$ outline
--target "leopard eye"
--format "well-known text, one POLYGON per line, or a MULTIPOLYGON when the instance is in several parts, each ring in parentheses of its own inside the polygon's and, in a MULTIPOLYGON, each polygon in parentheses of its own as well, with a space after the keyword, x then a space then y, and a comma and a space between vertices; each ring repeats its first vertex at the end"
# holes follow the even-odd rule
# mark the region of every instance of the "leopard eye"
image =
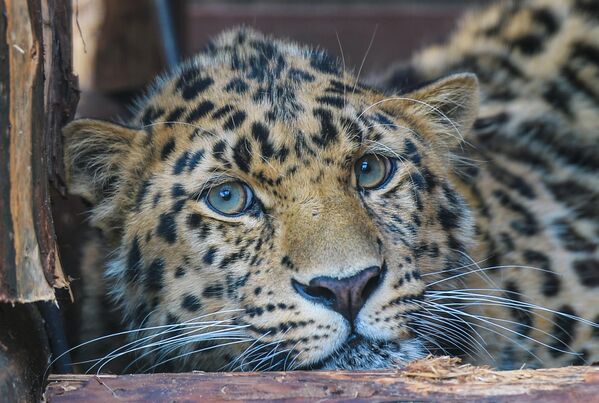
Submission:
POLYGON ((250 188, 246 185, 240 182, 228 182, 215 186, 209 190, 205 197, 206 204, 215 211, 226 216, 234 216, 242 213, 252 205, 253 198, 253 194, 250 188))
POLYGON ((356 161, 355 166, 355 172, 357 184, 360 188, 367 189, 374 189, 382 187, 385 184, 392 174, 393 168, 392 162, 386 157, 373 154, 366 154, 356 161))

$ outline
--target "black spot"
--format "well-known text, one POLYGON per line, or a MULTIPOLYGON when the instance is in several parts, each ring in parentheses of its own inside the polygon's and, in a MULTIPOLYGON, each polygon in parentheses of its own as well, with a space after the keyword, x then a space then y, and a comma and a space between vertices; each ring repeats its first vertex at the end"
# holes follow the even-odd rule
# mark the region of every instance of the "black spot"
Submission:
POLYGON ((156 231, 158 235, 168 242, 169 244, 173 244, 176 240, 176 229, 175 216, 171 213, 162 213, 159 218, 159 223, 156 231))
POLYGON ((341 118, 341 127, 345 130, 350 141, 354 141, 360 144, 362 143, 364 134, 362 130, 355 120, 345 118, 341 118))
POLYGON ((187 193, 183 185, 179 183, 177 183, 173 185, 171 189, 171 196, 174 198, 178 198, 186 195, 187 193))
POLYGON ((404 157, 408 160, 412 162, 417 166, 419 166, 421 162, 421 157, 419 153, 415 144, 410 139, 406 139, 404 142, 404 157))
POLYGON ((193 122, 206 116, 209 112, 213 110, 215 106, 211 101, 205 100, 199 104, 187 115, 186 120, 188 122, 193 122))
POLYGON ((215 255, 217 251, 217 248, 213 247, 210 247, 206 253, 204 255, 202 259, 203 261, 206 265, 210 265, 213 264, 215 255))
POLYGON ((188 163, 188 171, 190 172, 194 170, 199 164, 202 160, 205 154, 204 150, 198 150, 190 156, 188 163))
POLYGON ((135 237, 132 242, 131 247, 128 254, 126 274, 127 281, 132 282, 136 280, 139 276, 141 269, 141 254, 139 245, 139 241, 137 237, 135 237))
POLYGON ((599 194, 595 193, 589 188, 572 180, 568 180, 560 182, 548 183, 546 184, 548 188, 553 194, 555 198, 572 208, 576 216, 593 219, 599 216, 599 194))
POLYGON ((597 248, 597 244, 587 239, 575 229, 573 225, 564 218, 555 220, 552 224, 556 234, 562 243, 565 249, 575 252, 594 252, 597 248))
POLYGON ((544 270, 540 273, 544 279, 541 289, 544 296, 551 297, 556 295, 559 293, 561 281, 559 277, 552 271, 549 258, 544 254, 540 252, 532 250, 524 250, 523 256, 526 263, 532 266, 544 270))
POLYGON ((154 208, 157 206, 160 201, 162 196, 161 192, 158 192, 154 195, 152 203, 154 208))
POLYGON ((163 259, 158 258, 154 260, 148 268, 146 273, 145 280, 145 285, 148 291, 159 291, 163 288, 164 284, 163 285, 164 271, 165 263, 163 259))
POLYGON ((191 213, 187 218, 187 222, 188 226, 192 229, 197 229, 200 225, 202 221, 201 215, 197 213, 191 213))
POLYGON ((492 163, 486 164, 488 171, 495 179, 504 184, 509 188, 513 189, 525 197, 531 199, 535 198, 535 193, 533 189, 525 180, 520 177, 497 165, 492 163))
POLYGON ((509 116, 506 112, 502 112, 495 115, 490 116, 482 118, 478 118, 473 124, 473 128, 479 137, 483 138, 492 135, 500 127, 509 120, 509 116))
POLYGON ((510 309, 511 314, 515 321, 518 324, 515 330, 518 334, 518 337, 523 337, 528 335, 532 329, 533 321, 531 311, 529 308, 519 306, 518 302, 521 302, 520 291, 516 283, 510 280, 505 283, 505 297, 517 302, 510 309))
POLYGON ((221 261, 219 265, 219 268, 223 269, 228 268, 230 264, 234 263, 239 260, 241 256, 241 252, 236 252, 228 255, 224 257, 221 261))
POLYGON ((141 120, 142 125, 149 125, 155 122, 165 111, 161 108, 153 106, 150 106, 145 110, 141 120))
POLYGON ((257 287, 254 289, 254 293, 256 296, 260 295, 260 294, 262 290, 262 288, 261 287, 257 287))
POLYGON ((337 108, 341 109, 344 107, 344 103, 345 103, 343 98, 335 96, 323 96, 315 98, 317 99, 315 100, 319 103, 331 106, 337 108))
POLYGON ((576 316, 576 314, 570 306, 566 305, 560 308, 559 310, 562 314, 554 314, 554 325, 552 333, 557 340, 551 344, 552 349, 547 350, 552 357, 558 357, 564 354, 564 350, 569 352, 569 345, 574 340, 576 327, 577 322, 575 318, 569 316, 576 316), (564 316, 563 314, 568 315, 568 316, 564 316))
POLYGON ((599 260, 590 258, 588 259, 578 260, 573 262, 573 267, 577 274, 582 284, 588 287, 599 287, 599 260))
POLYGON ((506 232, 502 232, 498 235, 500 235, 500 239, 503 246, 506 252, 510 252, 514 250, 515 250, 515 244, 512 238, 509 233, 506 232))
POLYGON ((213 156, 215 159, 227 165, 228 163, 225 158, 225 151, 227 144, 224 140, 221 140, 214 145, 212 150, 213 156))
POLYGON ((586 17, 594 18, 599 20, 599 3, 596 2, 596 0, 575 0, 575 9, 586 17))
POLYGON ((182 173, 186 166, 187 166, 189 158, 189 151, 184 151, 186 152, 182 153, 176 161, 173 169, 173 173, 174 175, 178 175, 182 173))
POLYGON ((255 121, 252 125, 252 136, 259 142, 261 150, 262 157, 266 159, 271 158, 274 153, 274 149, 272 145, 269 140, 269 131, 267 127, 263 124, 255 121))
POLYGON ((512 47, 526 55, 530 56, 538 53, 542 50, 543 46, 542 38, 538 35, 530 34, 525 34, 512 41, 512 47))
POLYGON ((150 312, 146 303, 140 303, 135 310, 134 317, 134 322, 139 326, 145 321, 147 320, 150 314, 150 312))
POLYGON ((341 69, 338 62, 328 56, 325 52, 321 51, 314 51, 311 56, 310 61, 310 65, 315 69, 321 72, 329 74, 341 74, 341 69))
POLYGON ((566 65, 562 69, 562 75, 568 82, 572 87, 589 98, 592 101, 596 104, 599 104, 599 94, 592 90, 592 88, 584 79, 580 77, 578 72, 574 70, 571 66, 566 65))
POLYGON ((288 76, 292 81, 299 82, 305 81, 307 82, 311 82, 315 80, 315 77, 311 74, 305 71, 294 68, 290 68, 288 72, 288 76))
POLYGON ((216 297, 220 297, 222 296, 224 292, 224 288, 223 284, 219 283, 215 283, 210 285, 205 288, 202 294, 205 297, 212 298, 216 297))
POLYGON ((426 184, 425 180, 423 176, 420 172, 416 171, 410 175, 411 182, 419 191, 425 190, 426 186, 426 184))
POLYGON ((246 118, 246 113, 242 111, 237 111, 229 117, 225 122, 223 125, 223 129, 228 130, 233 130, 238 128, 242 125, 246 118))
POLYGON ((245 310, 247 315, 248 315, 252 318, 256 316, 259 316, 263 314, 264 312, 263 308, 259 307, 247 307, 245 310))
POLYGON ((186 274, 186 270, 185 267, 181 266, 178 266, 175 271, 175 276, 176 278, 180 278, 184 276, 186 274))
POLYGON ((311 136, 314 143, 321 147, 325 148, 331 144, 337 141, 338 133, 337 128, 333 122, 333 119, 331 111, 325 109, 319 108, 315 108, 313 113, 316 118, 320 120, 320 125, 321 127, 320 134, 311 136))
POLYGON ((453 211, 449 209, 444 206, 440 206, 438 212, 438 219, 440 220, 442 227, 446 230, 457 228, 459 224, 459 216, 453 211))
POLYGON ((295 270, 295 267, 289 256, 285 255, 281 260, 281 264, 286 267, 292 270, 295 270))
POLYGON ((145 180, 140 187, 137 194, 136 201, 136 209, 139 209, 141 204, 143 203, 146 194, 147 194, 150 184, 151 186, 151 181, 149 180, 145 180))
POLYGON ((175 146, 175 139, 171 137, 163 147, 161 151, 161 159, 165 161, 174 150, 175 146))
POLYGON ((216 110, 212 115, 212 119, 219 119, 230 113, 230 112, 234 110, 234 107, 231 105, 226 105, 216 110))
POLYGON ((566 116, 572 116, 572 111, 570 105, 571 92, 567 89, 561 87, 559 83, 555 82, 549 82, 547 86, 542 95, 546 102, 551 105, 558 110, 563 112, 566 116))
POLYGON ((579 58, 583 59, 586 63, 595 65, 599 65, 599 48, 598 48, 587 43, 580 42, 573 44, 572 57, 579 58))
POLYGON ((214 82, 211 77, 207 77, 194 80, 190 83, 186 83, 181 93, 182 97, 186 100, 191 100, 211 86, 214 82))
POLYGON ((537 9, 533 11, 532 16, 535 21, 543 26, 547 34, 551 35, 555 33, 559 28, 559 24, 558 20, 555 16, 549 9, 541 8, 542 9, 537 9))
POLYGON ((201 309, 202 305, 198 297, 191 294, 186 294, 183 299, 181 305, 182 308, 190 312, 196 312, 201 309))
POLYGON ((502 190, 498 189, 493 192, 493 193, 501 205, 520 215, 521 219, 515 219, 510 222, 511 227, 521 234, 529 236, 535 235, 538 231, 538 225, 534 216, 521 204, 514 201, 508 193, 502 190))
POLYGON ((341 82, 336 80, 330 80, 330 87, 324 90, 327 92, 331 92, 340 94, 353 93, 358 93, 362 92, 358 89, 354 89, 354 87, 341 82))
POLYGON ((239 78, 234 78, 224 87, 225 91, 231 92, 235 92, 239 94, 243 94, 247 91, 249 87, 247 83, 241 79, 239 78))
POLYGON ((424 177, 426 184, 426 190, 430 192, 431 191, 436 187, 437 183, 437 181, 434 175, 435 174, 432 174, 428 168, 422 168, 421 172, 423 177, 424 177))
POLYGON ((169 127, 178 122, 183 113, 185 109, 182 107, 178 107, 169 113, 165 118, 165 125, 169 127))
POLYGON ((252 154, 252 145, 246 137, 242 137, 233 148, 233 158, 240 170, 247 173, 249 172, 252 154))

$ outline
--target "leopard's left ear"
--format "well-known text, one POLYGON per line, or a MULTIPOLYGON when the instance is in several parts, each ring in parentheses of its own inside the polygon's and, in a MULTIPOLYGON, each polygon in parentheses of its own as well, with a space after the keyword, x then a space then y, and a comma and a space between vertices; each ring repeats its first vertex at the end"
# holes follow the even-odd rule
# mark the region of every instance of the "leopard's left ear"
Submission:
POLYGON ((63 128, 64 144, 64 158, 68 189, 71 194, 81 196, 93 205, 101 203, 107 196, 111 194, 123 173, 123 168, 129 159, 132 152, 136 137, 143 136, 143 131, 104 121, 89 119, 81 119, 72 122, 63 128))
POLYGON ((465 134, 471 127, 478 113, 479 93, 478 80, 474 74, 466 73, 461 73, 448 76, 427 84, 414 90, 400 95, 384 98, 379 101, 379 107, 392 115, 399 116, 411 116, 422 122, 424 118, 426 125, 431 128, 422 134, 434 144, 441 144, 450 149, 460 142, 465 134))

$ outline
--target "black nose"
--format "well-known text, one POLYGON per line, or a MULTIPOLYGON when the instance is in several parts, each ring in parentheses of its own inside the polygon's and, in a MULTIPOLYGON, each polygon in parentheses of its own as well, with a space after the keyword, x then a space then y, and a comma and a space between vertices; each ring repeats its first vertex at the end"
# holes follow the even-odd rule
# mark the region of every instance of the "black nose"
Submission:
POLYGON ((351 323, 353 323, 360 310, 367 300, 381 283, 383 273, 380 267, 370 267, 350 277, 340 278, 327 277, 323 276, 314 278, 306 285, 300 283, 292 279, 293 286, 298 293, 308 300, 324 305, 344 316, 351 323))

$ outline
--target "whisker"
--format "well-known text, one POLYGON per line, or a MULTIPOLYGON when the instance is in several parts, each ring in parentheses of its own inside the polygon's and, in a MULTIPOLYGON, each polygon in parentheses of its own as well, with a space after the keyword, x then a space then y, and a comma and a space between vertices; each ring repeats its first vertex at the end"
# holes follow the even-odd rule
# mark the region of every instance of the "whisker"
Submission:
MULTIPOLYGON (((483 297, 495 299, 513 303, 513 300, 506 298, 487 294, 471 293, 468 291, 492 291, 504 293, 507 291, 500 289, 482 289, 474 288, 472 289, 448 290, 429 290, 425 292, 425 295, 429 295, 432 297, 437 296, 435 294, 450 294, 454 293, 458 295, 463 295, 467 297, 473 297, 478 298, 483 297)), ((538 305, 522 301, 520 301, 521 304, 532 309, 536 309, 565 317, 596 328, 599 328, 599 324, 578 316, 565 313, 548 308, 538 305)), ((524 294, 510 291, 510 294, 525 296, 524 294)))
MULTIPOLYGON (((479 272, 483 272, 500 269, 517 268, 527 269, 544 272, 549 272, 554 273, 553 271, 536 267, 531 266, 511 265, 502 265, 500 266, 495 266, 480 268, 445 278, 427 284, 427 287, 433 286, 440 283, 471 274, 479 272)), ((427 273, 422 275, 422 277, 434 274, 432 273, 427 273)), ((461 268, 456 269, 450 269, 446 271, 458 270, 461 268)), ((443 272, 441 271, 439 272, 435 272, 435 274, 443 272)), ((468 266, 461 266, 464 268, 468 266)))
POLYGON ((378 30, 379 25, 377 24, 376 24, 372 33, 369 44, 367 48, 364 56, 360 65, 353 88, 352 93, 352 97, 355 93, 355 89, 356 90, 363 67, 368 56, 372 46, 378 30))
POLYGON ((425 303, 429 303, 432 305, 442 309, 448 309, 454 311, 459 315, 465 316, 499 328, 515 335, 543 346, 549 349, 569 354, 578 355, 578 354, 572 351, 563 350, 547 344, 514 330, 491 321, 494 320, 511 324, 514 324, 536 330, 547 335, 564 344, 561 340, 550 334, 545 332, 540 329, 510 320, 497 318, 493 318, 481 315, 475 315, 441 304, 423 301, 425 303))
MULTIPOLYGON (((179 334, 172 337, 147 344, 144 343, 144 339, 137 340, 129 344, 130 348, 117 354, 114 351, 102 358, 106 361, 98 368, 98 374, 102 368, 110 362, 117 358, 131 353, 136 351, 148 349, 157 346, 161 346, 181 336, 179 334)), ((209 340, 213 334, 220 334, 225 331, 232 331, 230 330, 221 329, 216 331, 205 333, 198 336, 203 336, 203 340, 209 340)), ((150 340, 154 338, 160 337, 165 334, 165 332, 157 334, 153 334, 144 338, 150 340)), ((212 326, 207 326, 200 328, 196 328, 184 334, 185 335, 205 329, 212 326)), ((175 332, 181 330, 176 328, 168 331, 169 332, 175 332)), ((96 364, 89 368, 87 372, 88 372, 94 368, 96 364)), ((118 350, 124 349, 121 346, 118 350)), ((232 330, 237 331, 237 327, 232 330)), ((239 334, 243 336, 243 333, 239 334)))

